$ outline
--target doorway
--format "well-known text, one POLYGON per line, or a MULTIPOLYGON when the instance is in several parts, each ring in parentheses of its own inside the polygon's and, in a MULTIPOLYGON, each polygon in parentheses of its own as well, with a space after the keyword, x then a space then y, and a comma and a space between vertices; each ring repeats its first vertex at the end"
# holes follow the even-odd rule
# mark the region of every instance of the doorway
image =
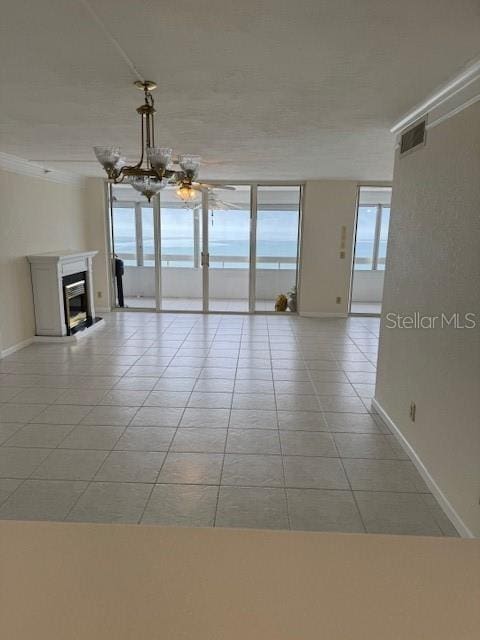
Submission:
POLYGON ((356 224, 350 305, 350 314, 357 315, 380 316, 382 308, 383 290, 390 216, 391 195, 392 187, 366 186, 360 186, 358 194, 356 224))
POLYGON ((113 185, 110 217, 112 255, 124 262, 123 286, 125 308, 161 311, 208 312, 234 313, 275 312, 276 297, 282 294, 295 301, 298 276, 302 184, 232 184, 216 183, 211 189, 201 191, 193 202, 185 203, 179 200, 174 187, 168 187, 149 203, 128 185, 113 185))

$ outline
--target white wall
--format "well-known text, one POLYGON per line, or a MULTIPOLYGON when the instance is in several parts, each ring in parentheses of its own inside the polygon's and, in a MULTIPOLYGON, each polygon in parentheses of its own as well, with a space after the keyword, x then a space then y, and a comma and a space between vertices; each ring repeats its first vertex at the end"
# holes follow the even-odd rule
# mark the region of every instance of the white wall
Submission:
POLYGON ((381 302, 383 297, 384 277, 384 271, 377 270, 373 271, 366 271, 358 270, 354 272, 351 296, 353 302, 381 302))
POLYGON ((110 307, 109 270, 108 243, 107 236, 108 230, 105 210, 106 204, 104 179, 98 178, 90 178, 85 181, 85 198, 84 211, 86 220, 89 249, 98 251, 93 262, 93 277, 95 293, 95 303, 97 314, 100 309, 110 307))
POLYGON ((64 249, 88 249, 86 224, 84 213, 84 191, 78 186, 55 183, 42 178, 21 175, 0 169, 0 353, 34 336, 35 328, 30 270, 26 255, 64 249))
POLYGON ((274 300, 280 294, 286 294, 295 286, 296 276, 296 271, 292 269, 258 269, 256 272, 256 286, 255 290, 257 299, 274 300))
POLYGON ((307 182, 305 187, 301 261, 302 265, 300 284, 299 308, 300 314, 311 315, 347 314, 352 262, 352 254, 355 218, 356 214, 357 185, 356 181, 325 180, 307 182), (342 226, 346 226, 345 249, 345 259, 340 257, 340 247, 342 226), (340 304, 335 301, 337 297, 341 298, 340 304))
POLYGON ((385 314, 392 313, 433 315, 475 312, 480 323, 480 102, 472 106, 428 131, 426 146, 396 160, 395 167, 390 231, 385 282, 376 399, 414 450, 445 497, 468 529, 480 536, 480 325, 475 330, 435 329, 388 329, 385 314), (416 422, 409 420, 409 407, 411 400, 417 404, 416 422))

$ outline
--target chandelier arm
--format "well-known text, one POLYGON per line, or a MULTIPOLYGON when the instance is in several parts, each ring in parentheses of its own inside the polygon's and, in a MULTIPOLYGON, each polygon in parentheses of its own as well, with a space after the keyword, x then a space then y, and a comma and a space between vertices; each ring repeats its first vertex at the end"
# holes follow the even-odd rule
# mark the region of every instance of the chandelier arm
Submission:
POLYGON ((169 169, 165 169, 164 173, 164 177, 169 180, 173 178, 177 183, 179 181, 178 172, 174 171, 176 170, 169 169))
POLYGON ((119 171, 119 173, 115 181, 116 184, 119 184, 124 182, 126 175, 125 177, 124 169, 130 168, 125 166, 126 167, 122 167, 119 171))
POLYGON ((152 143, 152 114, 148 113, 147 113, 145 118, 146 130, 146 147, 147 149, 153 146, 152 143))
POLYGON ((144 148, 145 144, 144 127, 144 117, 142 113, 141 115, 141 153, 140 160, 131 168, 140 168, 143 162, 144 158, 144 148))

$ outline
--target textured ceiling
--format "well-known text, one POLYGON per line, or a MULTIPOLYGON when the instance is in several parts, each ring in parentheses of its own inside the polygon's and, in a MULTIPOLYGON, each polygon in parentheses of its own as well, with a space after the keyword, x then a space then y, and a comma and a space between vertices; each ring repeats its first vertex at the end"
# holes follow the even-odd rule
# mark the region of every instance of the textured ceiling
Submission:
POLYGON ((142 98, 132 85, 136 75, 102 26, 102 22, 141 76, 157 81, 157 144, 174 147, 175 151, 199 153, 206 160, 200 176, 212 179, 299 179, 318 178, 389 179, 392 175, 393 137, 388 130, 395 120, 480 52, 480 3, 476 0, 295 0, 219 0, 171 2, 150 0, 21 0, 3 3, 0 45, 0 151, 41 162, 46 166, 88 175, 101 175, 90 149, 95 144, 118 143, 132 160, 137 148, 137 117, 134 110, 142 98))

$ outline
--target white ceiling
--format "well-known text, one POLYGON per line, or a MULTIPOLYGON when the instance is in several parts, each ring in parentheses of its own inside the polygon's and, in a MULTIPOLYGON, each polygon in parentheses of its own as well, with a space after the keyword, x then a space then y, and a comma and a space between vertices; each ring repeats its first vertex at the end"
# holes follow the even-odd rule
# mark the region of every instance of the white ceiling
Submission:
POLYGON ((200 177, 214 179, 279 179, 344 178, 375 180, 391 179, 393 155, 392 123, 480 52, 480 3, 476 0, 236 0, 178 1, 138 0, 37 0, 3 2, 0 44, 0 151, 84 175, 103 175, 93 158, 92 145, 118 143, 133 160, 137 146, 138 128, 135 110, 143 97, 131 85, 137 76, 103 28, 103 24, 141 76, 160 83, 156 95, 158 144, 173 146, 176 151, 199 153, 205 160, 200 177))

